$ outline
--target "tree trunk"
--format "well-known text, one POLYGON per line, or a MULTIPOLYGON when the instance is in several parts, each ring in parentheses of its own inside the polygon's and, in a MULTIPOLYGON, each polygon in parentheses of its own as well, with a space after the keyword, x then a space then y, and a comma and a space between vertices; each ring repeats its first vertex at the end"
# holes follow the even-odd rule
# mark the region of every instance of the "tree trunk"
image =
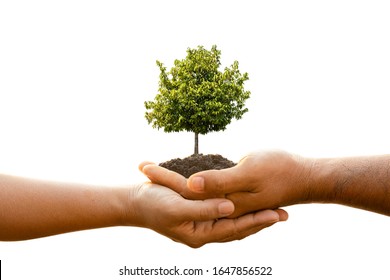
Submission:
POLYGON ((199 133, 195 133, 195 141, 194 154, 197 155, 199 154, 198 141, 199 143, 198 134, 199 133))

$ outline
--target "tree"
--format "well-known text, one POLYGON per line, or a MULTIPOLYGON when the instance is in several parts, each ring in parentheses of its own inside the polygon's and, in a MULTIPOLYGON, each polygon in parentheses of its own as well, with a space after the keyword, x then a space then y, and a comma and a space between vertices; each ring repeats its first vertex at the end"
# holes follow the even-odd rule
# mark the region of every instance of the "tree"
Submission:
POLYGON ((223 72, 219 71, 221 53, 214 44, 209 52, 202 45, 195 49, 187 48, 187 55, 185 59, 174 61, 174 65, 169 72, 160 61, 156 61, 160 71, 158 93, 153 101, 146 101, 145 106, 147 110, 145 116, 149 124, 158 129, 163 128, 165 132, 178 132, 183 130, 195 133, 195 143, 194 154, 198 154, 198 135, 216 131, 224 130, 233 118, 240 119, 248 110, 245 106, 245 102, 250 96, 250 92, 244 90, 244 82, 249 79, 247 73, 241 74, 238 68, 239 64, 236 60, 230 67, 226 67, 223 72))

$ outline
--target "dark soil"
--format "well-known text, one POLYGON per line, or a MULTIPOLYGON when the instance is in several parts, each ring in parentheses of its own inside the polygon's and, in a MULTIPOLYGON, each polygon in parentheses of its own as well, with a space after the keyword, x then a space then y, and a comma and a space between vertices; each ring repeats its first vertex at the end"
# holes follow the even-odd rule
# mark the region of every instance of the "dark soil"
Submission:
POLYGON ((190 156, 183 159, 178 158, 170 160, 166 162, 160 163, 159 165, 172 171, 174 171, 182 175, 187 178, 188 178, 193 174, 201 171, 215 169, 213 170, 218 170, 232 167, 236 165, 235 163, 225 158, 220 155, 214 155, 210 154, 206 155, 201 154, 195 155, 195 154, 190 156))

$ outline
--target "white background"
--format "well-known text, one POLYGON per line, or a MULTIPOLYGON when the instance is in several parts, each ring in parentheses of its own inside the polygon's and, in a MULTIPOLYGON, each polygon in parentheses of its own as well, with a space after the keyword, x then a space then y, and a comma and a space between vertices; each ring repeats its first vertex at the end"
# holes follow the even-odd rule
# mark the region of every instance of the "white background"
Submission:
MULTIPOLYGON (((390 4, 386 1, 171 1, 102 1, 98 0, 34 1, 2 0, 0 4, 0 172, 30 177, 105 185, 138 183, 145 180, 137 169, 138 163, 144 160, 161 161, 190 155, 193 150, 193 135, 187 132, 171 134, 152 129, 144 118, 144 101, 153 99, 157 91, 159 70, 154 62, 158 59, 170 67, 176 58, 184 58, 186 49, 202 45, 209 49, 215 43, 222 52, 223 66, 228 66, 235 60, 239 60, 241 72, 249 72, 250 79, 245 86, 253 93, 247 104, 250 111, 239 121, 235 121, 224 131, 200 137, 200 151, 204 153, 218 153, 237 161, 248 152, 259 149, 279 148, 306 156, 326 157, 390 153, 389 111, 390 73, 390 4)), ((136 228, 112 228, 73 233, 35 240, 12 243, 0 243, 0 258, 3 262, 3 279, 126 279, 117 272, 124 266, 200 268, 210 269, 214 266, 272 266, 274 275, 263 278, 273 279, 389 279, 388 261, 390 225, 389 217, 336 205, 300 205, 286 208, 290 215, 289 222, 278 224, 244 240, 225 244, 211 244, 195 250, 174 242, 149 230, 136 228)), ((217 279, 259 279, 255 277, 213 277, 217 279)))

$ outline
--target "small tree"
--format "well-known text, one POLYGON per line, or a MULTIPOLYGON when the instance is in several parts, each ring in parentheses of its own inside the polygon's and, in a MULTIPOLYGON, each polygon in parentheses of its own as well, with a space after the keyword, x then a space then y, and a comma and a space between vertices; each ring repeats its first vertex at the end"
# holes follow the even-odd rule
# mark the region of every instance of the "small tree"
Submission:
POLYGON ((195 144, 194 153, 199 154, 198 143, 198 134, 207 134, 207 132, 225 130, 227 126, 233 118, 240 119, 244 113, 249 110, 245 106, 245 102, 250 96, 250 92, 244 90, 244 82, 249 79, 247 73, 241 74, 238 68, 238 62, 234 61, 230 68, 226 67, 223 72, 219 71, 221 53, 214 44, 209 52, 200 45, 197 49, 187 49, 187 55, 185 59, 181 60, 175 60, 174 65, 168 73, 162 62, 156 61, 160 71, 159 92, 156 96, 154 101, 146 101, 145 106, 147 110, 145 116, 149 124, 152 123, 153 128, 163 128, 165 132, 177 132, 185 130, 195 133, 195 144))

